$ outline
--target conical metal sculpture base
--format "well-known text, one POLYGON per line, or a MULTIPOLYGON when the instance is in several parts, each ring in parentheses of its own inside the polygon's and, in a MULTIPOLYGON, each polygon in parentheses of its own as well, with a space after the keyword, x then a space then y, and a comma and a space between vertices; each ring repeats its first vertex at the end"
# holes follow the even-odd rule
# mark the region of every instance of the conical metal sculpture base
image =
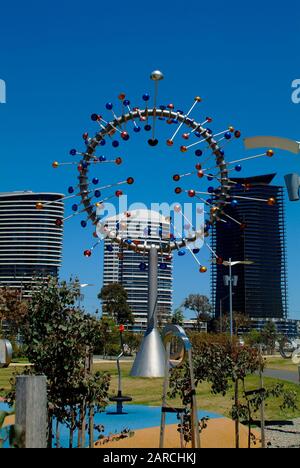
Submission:
POLYGON ((164 375, 165 351, 160 334, 157 328, 152 328, 149 332, 147 331, 144 337, 140 347, 139 351, 136 356, 130 375, 136 377, 163 377, 164 375))

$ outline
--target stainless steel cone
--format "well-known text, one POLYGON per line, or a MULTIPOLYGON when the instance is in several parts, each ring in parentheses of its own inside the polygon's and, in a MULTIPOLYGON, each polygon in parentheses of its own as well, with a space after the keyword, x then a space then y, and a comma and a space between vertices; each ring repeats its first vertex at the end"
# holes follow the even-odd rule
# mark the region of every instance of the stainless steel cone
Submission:
POLYGON ((164 377, 165 351, 160 334, 157 328, 153 328, 146 332, 142 342, 139 350, 136 356, 130 375, 136 377, 164 377))

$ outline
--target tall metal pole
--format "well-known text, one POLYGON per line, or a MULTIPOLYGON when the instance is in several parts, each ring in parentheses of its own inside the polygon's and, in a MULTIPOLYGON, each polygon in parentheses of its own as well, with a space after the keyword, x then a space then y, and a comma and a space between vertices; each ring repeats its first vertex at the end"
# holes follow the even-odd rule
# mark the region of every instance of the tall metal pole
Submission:
POLYGON ((158 252, 156 246, 151 246, 149 253, 148 269, 148 324, 147 328, 150 329, 157 327, 157 306, 158 284, 158 252))
POLYGON ((150 248, 148 256, 148 320, 147 329, 131 370, 131 376, 142 377, 163 377, 165 373, 165 350, 157 325, 158 321, 157 314, 158 286, 158 251, 157 246, 153 245, 150 248))
POLYGON ((229 258, 229 291, 230 309, 230 333, 231 339, 233 336, 233 320, 232 295, 232 271, 231 258, 229 258))

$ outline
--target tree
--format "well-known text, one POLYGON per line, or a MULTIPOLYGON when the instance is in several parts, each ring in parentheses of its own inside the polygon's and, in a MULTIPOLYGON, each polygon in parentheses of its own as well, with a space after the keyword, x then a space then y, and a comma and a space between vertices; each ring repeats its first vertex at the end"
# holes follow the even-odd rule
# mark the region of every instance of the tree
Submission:
POLYGON ((212 307, 207 296, 198 294, 190 294, 184 301, 182 305, 186 309, 188 309, 196 313, 196 317, 198 330, 202 329, 201 328, 201 322, 210 322, 211 318, 212 307))
POLYGON ((275 343, 277 339, 278 336, 276 326, 272 321, 267 321, 264 326, 264 327, 261 332, 262 342, 267 348, 267 351, 269 354, 273 354, 275 347, 275 343))
POLYGON ((171 321, 172 324, 177 324, 181 326, 183 325, 184 321, 184 315, 182 310, 181 307, 177 307, 179 308, 176 308, 172 316, 171 321))
MULTIPOLYGON (((97 372, 93 375, 89 368, 93 351, 95 346, 99 340, 100 332, 99 320, 91 316, 85 314, 79 309, 75 307, 80 291, 77 283, 58 282, 56 278, 51 277, 39 284, 33 292, 32 299, 29 304, 26 323, 22 330, 26 353, 33 366, 24 372, 46 375, 47 380, 49 427, 49 446, 52 446, 52 420, 56 417, 57 443, 59 447, 59 423, 66 423, 70 430, 70 447, 73 447, 73 437, 75 428, 78 427, 79 433, 79 446, 84 444, 86 417, 89 413, 90 437, 92 437, 93 423, 93 413, 95 405, 100 409, 105 406, 106 402, 110 378, 104 373, 97 372)), ((14 401, 14 391, 7 397, 10 401, 14 401)))
POLYGON ((102 287, 101 291, 98 295, 98 297, 103 303, 102 307, 103 311, 112 318, 119 324, 133 324, 134 322, 133 316, 130 308, 127 302, 128 297, 126 291, 122 285, 117 283, 112 283, 102 287))
POLYGON ((14 338, 18 333, 20 327, 27 315, 28 311, 28 302, 22 299, 22 295, 21 291, 7 287, 0 288, 0 322, 7 322, 9 330, 9 335, 14 338))

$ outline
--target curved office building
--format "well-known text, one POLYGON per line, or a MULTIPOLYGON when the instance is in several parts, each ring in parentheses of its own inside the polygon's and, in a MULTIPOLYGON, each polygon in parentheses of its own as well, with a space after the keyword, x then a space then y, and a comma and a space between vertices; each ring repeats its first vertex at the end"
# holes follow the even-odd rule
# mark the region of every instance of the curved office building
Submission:
POLYGON ((21 289, 24 297, 30 296, 32 285, 37 278, 46 277, 50 275, 57 275, 61 262, 63 227, 55 225, 55 219, 63 219, 64 205, 60 200, 64 195, 55 193, 35 193, 28 191, 22 192, 12 192, 0 193, 0 286, 8 286, 17 289, 21 289), (41 202, 44 209, 36 209, 36 202, 41 202), (47 201, 52 203, 47 205, 47 201))
MULTIPOLYGON (((135 331, 142 331, 146 329, 147 323, 148 301, 148 269, 143 270, 139 267, 142 263, 147 265, 147 253, 143 254, 124 249, 117 244, 111 243, 109 239, 105 239, 103 286, 107 285, 111 283, 119 283, 123 285, 128 295, 128 303, 132 311, 135 322, 132 328, 135 331)), ((124 232, 124 238, 143 241, 147 239, 147 243, 158 245, 167 242, 162 239, 169 235, 170 229, 170 222, 158 212, 142 209, 130 211, 131 217, 125 220, 123 215, 118 215, 105 220, 110 230, 118 229, 124 232)), ((159 322, 163 322, 169 318, 172 312, 172 260, 163 259, 159 253, 158 258, 158 318, 159 322), (167 269, 161 269, 160 265, 161 261, 167 265, 167 269)))

